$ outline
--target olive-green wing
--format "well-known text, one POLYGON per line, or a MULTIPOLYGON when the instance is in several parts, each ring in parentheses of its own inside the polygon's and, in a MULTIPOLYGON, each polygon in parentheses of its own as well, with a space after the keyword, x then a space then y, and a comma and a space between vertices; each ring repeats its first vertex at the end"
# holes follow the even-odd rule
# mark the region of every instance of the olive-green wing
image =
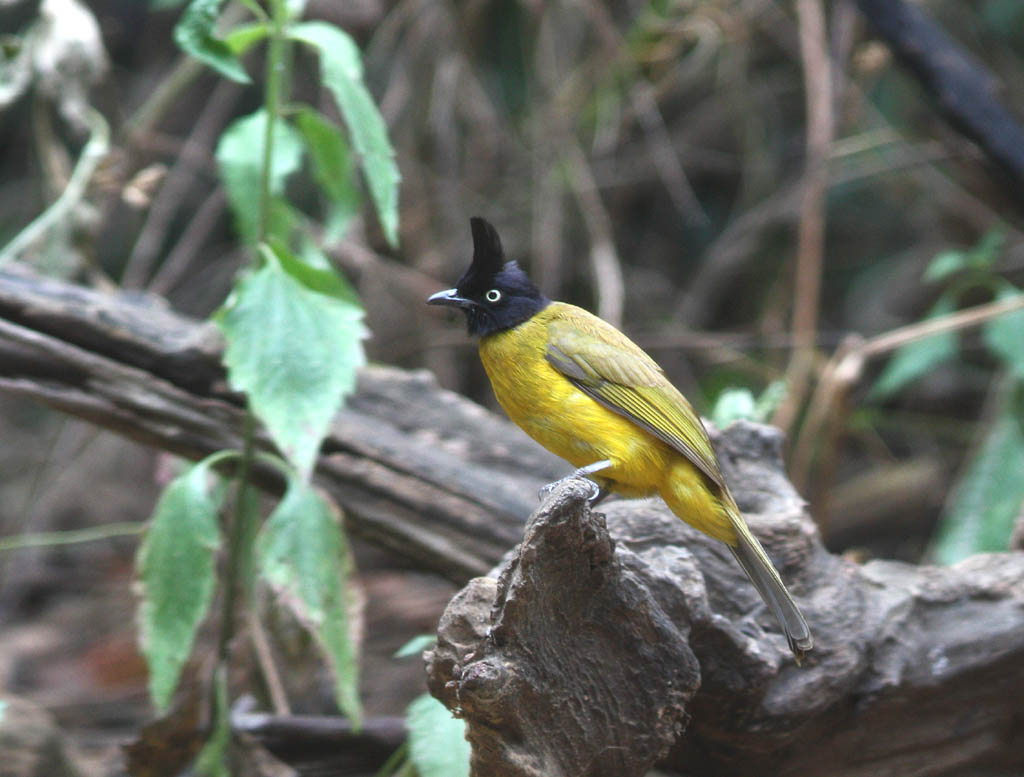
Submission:
POLYGON ((553 318, 548 327, 547 361, 585 393, 609 409, 627 418, 683 454, 709 479, 724 490, 724 483, 710 442, 699 418, 686 399, 669 381, 659 366, 640 348, 615 328, 584 310, 566 305, 567 315, 553 318))

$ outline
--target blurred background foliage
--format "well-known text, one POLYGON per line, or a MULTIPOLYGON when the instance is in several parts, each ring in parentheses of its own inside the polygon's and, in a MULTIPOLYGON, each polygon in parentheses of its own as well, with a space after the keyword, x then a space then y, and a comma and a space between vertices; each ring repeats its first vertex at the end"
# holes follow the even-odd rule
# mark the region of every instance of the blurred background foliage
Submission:
MULTIPOLYGON (((495 408, 489 386, 460 321, 425 307, 426 295, 453 284, 470 259, 468 217, 481 214, 497 226, 510 256, 519 260, 548 295, 585 306, 620 326, 655 357, 704 416, 757 415, 783 424, 793 474, 832 550, 916 561, 1005 548, 1024 501, 1022 318, 1010 315, 865 360, 815 417, 813 403, 834 354, 906 325, 1018 294, 1024 282, 1021 186, 950 122, 920 83, 876 36, 853 0, 822 2, 829 98, 821 211, 808 206, 808 88, 823 65, 801 47, 800 0, 622 0, 616 2, 308 0, 305 17, 333 22, 362 46, 368 85, 388 125, 402 176, 399 245, 391 248, 367 202, 327 253, 363 298, 370 360, 433 371, 442 384, 495 408), (794 325, 802 228, 810 217, 824 230, 823 246, 804 245, 821 281, 809 331, 794 325), (788 409, 779 387, 793 372, 802 337, 808 337, 807 386, 788 409)), ((173 0, 89 0, 105 54, 53 77, 80 84, 110 126, 110 146, 72 215, 31 252, 38 270, 87 283, 161 296, 182 313, 205 317, 221 304, 244 260, 213 157, 223 128, 261 104, 262 48, 244 58, 253 85, 226 80, 183 56, 172 38, 183 5, 173 0)), ((137 485, 154 480, 151 460, 116 452, 113 443, 23 403, 2 399, 6 503, 33 507, 0 515, 0 534, 140 518, 149 513, 156 485, 126 493, 117 483, 130 470, 137 485), (105 454, 79 461, 88 447, 105 454)), ((0 246, 64 192, 87 135, 42 81, 15 95, 18 74, 5 66, 0 91, 0 246)), ((1024 4, 1016 0, 916 0, 920 8, 991 74, 992 94, 1024 122, 1024 4)), ((0 2, 0 44, 11 61, 44 1, 0 2)), ((318 85, 315 58, 295 52, 295 95, 330 114, 334 107, 318 85)), ((289 182, 288 198, 311 213, 326 206, 308 177, 289 182)), ((7 610, 24 608, 33 583, 24 576, 5 594, 7 610)), ((88 556, 59 555, 56 564, 86 568, 88 556)), ((26 561, 0 569, 6 583, 26 561)), ((229 3, 225 15, 237 22, 245 12, 229 3)))
MULTIPOLYGON (((425 294, 457 279, 469 257, 468 216, 482 214, 498 226, 510 255, 520 260, 549 295, 586 306, 623 327, 658 360, 705 415, 726 388, 748 388, 755 396, 786 374, 793 348, 794 275, 806 157, 805 61, 794 3, 769 0, 680 0, 676 2, 327 2, 309 2, 306 17, 327 19, 350 32, 364 48, 368 82, 388 124, 402 174, 400 248, 389 248, 371 212, 364 208, 330 256, 356 286, 368 311, 370 359, 433 370, 444 384, 494 406, 473 347, 455 324, 422 305, 425 294)), ((852 0, 826 3, 826 43, 831 57, 832 139, 828 153, 819 313, 813 331, 818 366, 850 332, 869 337, 925 317, 945 288, 921 277, 937 254, 969 250, 995 230, 1001 237, 986 270, 1016 288, 1024 277, 1019 190, 945 119, 919 83, 875 36, 852 0)), ((94 0, 88 4, 98 23, 110 64, 92 86, 93 103, 112 125, 112 144, 71 227, 51 236, 40 261, 47 271, 159 293, 184 312, 204 316, 222 302, 241 256, 211 157, 223 126, 257 106, 260 86, 227 82, 183 59, 171 40, 181 3, 94 0)), ((959 358, 934 364, 897 392, 867 394, 883 360, 872 361, 852 387, 843 427, 808 455, 798 479, 833 548, 862 547, 870 554, 919 559, 956 477, 985 433, 987 399, 1003 363, 986 350, 975 328, 956 335, 959 358)), ((0 119, 0 238, 8 239, 62 189, 84 138, 57 118, 42 89, 35 89, 8 105, 0 119)), ((1012 0, 931 1, 916 3, 992 74, 996 94, 1014 116, 1024 116, 1024 6, 1012 0)), ((296 54, 296 95, 331 110, 314 77, 315 60, 296 54)), ((31 3, 14 3, 3 10, 11 34, 33 18, 31 3)), ((960 295, 951 309, 992 300, 993 288, 978 286, 960 295)), ((785 419, 790 439, 799 445, 803 404, 785 419)), ((315 211, 317 192, 308 188, 289 195, 315 211)), ((249 73, 260 74, 259 53, 246 59, 249 73)))

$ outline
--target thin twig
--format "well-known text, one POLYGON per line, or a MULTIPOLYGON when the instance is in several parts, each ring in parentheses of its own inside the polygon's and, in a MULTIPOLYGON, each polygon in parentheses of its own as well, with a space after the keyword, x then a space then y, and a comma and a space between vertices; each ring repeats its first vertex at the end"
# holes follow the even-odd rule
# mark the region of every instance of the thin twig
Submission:
POLYGON ((787 431, 792 426, 802 405, 814 366, 816 333, 818 322, 825 228, 825 195, 828 182, 828 163, 833 126, 832 81, 822 0, 797 0, 800 49, 806 87, 807 132, 806 145, 806 168, 801 198, 794 291, 794 307, 791 326, 796 346, 786 376, 787 394, 774 416, 774 423, 787 431))
POLYGON ((46 532, 23 534, 8 538, 0 538, 0 552, 42 547, 51 547, 82 543, 124 536, 136 536, 144 531, 147 526, 143 523, 120 522, 77 530, 46 532))
POLYGON ((145 286, 172 225, 174 219, 196 177, 197 167, 187 160, 205 153, 214 143, 216 136, 231 114, 241 90, 240 84, 225 79, 220 81, 212 93, 183 147, 182 152, 167 175, 149 210, 144 224, 127 263, 122 277, 123 285, 129 288, 140 288, 145 286))
MULTIPOLYGON (((178 102, 179 95, 205 71, 206 65, 193 57, 183 54, 179 58, 168 76, 162 79, 157 87, 126 121, 122 126, 121 133, 132 144, 137 137, 147 134, 156 126, 167 111, 178 102)), ((222 27, 229 28, 246 18, 248 11, 241 3, 232 3, 225 9, 220 22, 222 27)))
POLYGON ((665 119, 658 105, 654 89, 648 81, 640 77, 629 94, 648 140, 656 173, 662 181, 671 201, 688 226, 704 228, 709 225, 710 221, 679 160, 679 156, 666 127, 665 119))
POLYGON ((205 66, 202 62, 186 55, 182 55, 169 75, 161 80, 160 84, 125 123, 122 128, 123 135, 131 141, 133 137, 148 133, 160 120, 169 108, 177 103, 180 93, 192 83, 203 71, 205 66))
POLYGON ((277 669, 266 633, 252 606, 246 609, 246 618, 253 647, 262 675, 267 687, 275 715, 291 715, 291 709, 280 674, 277 669))
POLYGON ((624 285, 620 259, 615 248, 610 217, 602 201, 597 186, 582 150, 576 142, 570 142, 564 156, 569 168, 571 186, 590 236, 590 260, 596 282, 598 315, 615 326, 621 325, 624 302, 624 285))
POLYGON ((223 188, 218 187, 210 193, 197 210, 175 245, 169 252, 148 286, 148 290, 156 294, 167 295, 188 271, 199 250, 218 222, 226 206, 226 198, 223 188))
POLYGON ((655 164, 655 171, 666 190, 672 203, 688 225, 692 227, 706 227, 709 220, 679 160, 678 152, 669 134, 664 117, 658 105, 655 89, 637 65, 629 43, 622 34, 605 4, 591 1, 586 4, 585 8, 596 32, 619 62, 619 68, 629 75, 633 84, 628 96, 650 148, 650 155, 655 164))
POLYGON ((915 323, 887 332, 867 340, 850 339, 845 345, 840 347, 825 366, 810 402, 806 419, 795 444, 791 471, 795 485, 806 484, 809 473, 811 455, 826 419, 835 413, 850 389, 859 379, 867 361, 928 337, 950 331, 959 331, 982 324, 996 317, 1024 309, 1024 293, 1011 298, 996 301, 957 312, 952 314, 915 323))
POLYGON ((86 113, 91 130, 91 135, 81 154, 67 185, 59 197, 42 213, 17 234, 0 252, 0 267, 15 258, 23 251, 43 236, 46 232, 65 219, 74 207, 78 205, 84 197, 90 180, 100 162, 106 155, 109 148, 109 127, 104 117, 99 112, 89 108, 86 113))

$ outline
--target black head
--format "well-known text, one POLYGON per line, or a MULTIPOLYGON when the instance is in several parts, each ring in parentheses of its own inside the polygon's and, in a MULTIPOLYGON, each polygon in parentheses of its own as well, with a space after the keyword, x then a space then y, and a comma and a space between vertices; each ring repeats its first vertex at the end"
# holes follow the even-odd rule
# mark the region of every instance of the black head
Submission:
POLYGON ((494 227, 482 218, 473 217, 470 221, 474 247, 472 263, 455 288, 436 293, 428 299, 427 303, 459 307, 465 313, 470 334, 482 336, 514 327, 528 319, 548 305, 550 301, 540 293, 525 273, 514 261, 506 262, 500 239, 494 227))

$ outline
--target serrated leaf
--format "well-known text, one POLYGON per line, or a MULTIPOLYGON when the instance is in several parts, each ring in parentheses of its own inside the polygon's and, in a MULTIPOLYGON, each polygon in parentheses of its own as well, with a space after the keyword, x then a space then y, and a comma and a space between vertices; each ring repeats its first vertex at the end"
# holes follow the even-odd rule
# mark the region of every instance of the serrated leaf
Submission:
POLYGON ((242 83, 252 83, 236 55, 224 41, 216 36, 215 29, 222 0, 193 0, 186 9, 174 30, 174 40, 182 50, 213 68, 229 79, 242 83))
POLYGON ((470 746, 465 737, 465 723, 457 718, 437 700, 428 695, 421 695, 411 702, 406 713, 406 721, 409 732, 409 755, 420 777, 468 777, 470 770, 470 746))
MULTIPOLYGON (((1019 378, 1024 379, 1024 309, 997 316, 985 324, 982 331, 983 340, 991 352, 995 355, 1019 378)), ((1023 293, 1010 283, 1003 281, 996 294, 996 299, 1001 301, 1018 297, 1023 293)))
POLYGON ((352 145, 360 157, 372 199, 386 239, 394 247, 398 242, 398 186, 400 177, 385 123, 363 81, 363 66, 360 52, 353 39, 341 30, 327 23, 315 21, 292 25, 288 31, 289 37, 315 48, 319 54, 321 69, 321 80, 334 96, 347 127, 352 145))
POLYGON ((248 394, 250 405, 286 458, 295 465, 304 481, 310 476, 321 441, 343 399, 355 388, 357 369, 366 362, 361 342, 365 332, 362 322, 363 311, 351 301, 313 291, 285 270, 279 257, 239 283, 217 319, 226 340, 225 361, 231 386, 248 394))
POLYGON ((256 554, 260 572, 280 598, 317 639, 324 650, 335 681, 335 690, 339 707, 357 727, 361 724, 361 709, 358 694, 358 674, 357 651, 350 634, 348 594, 352 563, 346 539, 341 529, 337 508, 322 495, 295 478, 290 478, 284 497, 268 519, 257 542, 256 554))
POLYGON ((934 282, 948 277, 963 269, 966 265, 966 256, 963 251, 955 250, 949 250, 938 253, 929 264, 923 275, 923 280, 927 282, 934 282))
MULTIPOLYGON (((316 256, 317 264, 313 265, 309 263, 306 256, 300 258, 295 254, 280 240, 272 238, 268 242, 281 266, 286 272, 310 290, 329 296, 357 307, 361 307, 358 295, 348 282, 333 269, 324 255, 320 253, 316 256)), ((306 254, 318 251, 314 245, 310 244, 305 247, 306 254)))
POLYGON ((224 38, 224 42, 233 54, 237 57, 243 54, 254 45, 268 36, 269 28, 267 24, 260 22, 256 22, 237 26, 229 31, 224 38))
POLYGON ((952 498, 940 522, 933 554, 938 563, 951 564, 980 552, 1005 551, 1016 519, 1024 505, 1024 443, 1024 384, 1018 383, 1013 391, 1007 391, 1003 405, 960 481, 955 485, 952 498))
MULTIPOLYGON (((957 335, 952 331, 936 334, 908 344, 898 349, 891 358, 868 394, 868 399, 877 400, 886 398, 898 392, 911 382, 919 378, 944 362, 956 356, 958 349, 957 335)), ((926 316, 926 320, 940 317, 952 313, 954 309, 954 297, 949 294, 943 294, 926 316)))
POLYGON ((751 391, 745 388, 729 388, 721 392, 714 404, 711 415, 713 422, 720 428, 724 428, 734 421, 740 419, 750 419, 755 411, 755 400, 751 391))
POLYGON ((325 223, 324 240, 329 243, 336 242, 342 238, 352 218, 357 214, 361 204, 360 193, 354 182, 353 169, 348 147, 339 127, 311 109, 305 109, 296 116, 296 126, 302 135, 312 163, 313 176, 328 200, 329 206, 325 223))
MULTIPOLYGON (((252 242, 257 238, 260 213, 261 177, 264 155, 267 115, 265 110, 261 109, 234 122, 221 135, 215 155, 228 198, 236 219, 237 229, 243 237, 252 242)), ((287 178, 301 167, 303 144, 301 135, 287 122, 279 119, 274 126, 272 163, 269 179, 270 194, 277 199, 283 192, 287 178)), ((273 223, 284 211, 289 211, 285 203, 279 201, 270 215, 273 223)), ((281 224, 272 223, 269 232, 286 236, 279 231, 284 228, 281 224)))
POLYGON ((435 644, 437 640, 437 634, 421 634, 411 639, 398 649, 393 655, 394 658, 403 658, 418 655, 435 644))
POLYGON ((217 518, 220 502, 219 494, 211 494, 207 486, 208 460, 194 466, 169 484, 160 497, 138 555, 137 566, 142 588, 142 597, 139 614, 141 650, 148 664, 150 694, 157 708, 162 711, 166 709, 177 684, 180 673, 191 651, 195 634, 209 607, 215 585, 215 554, 220 542, 217 518))

